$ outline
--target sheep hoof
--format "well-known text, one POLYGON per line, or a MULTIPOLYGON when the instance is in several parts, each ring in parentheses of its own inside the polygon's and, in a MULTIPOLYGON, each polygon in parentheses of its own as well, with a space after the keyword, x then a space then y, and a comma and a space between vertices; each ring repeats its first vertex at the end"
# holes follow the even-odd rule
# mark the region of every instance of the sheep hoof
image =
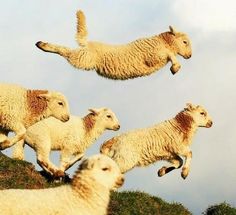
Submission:
POLYGON ((7 139, 3 141, 0 145, 0 150, 3 150, 7 148, 11 145, 11 142, 7 139))
POLYGON ((163 168, 159 169, 158 174, 159 177, 161 177, 166 174, 166 167, 161 167, 163 168))
POLYGON ((179 64, 173 64, 170 69, 173 75, 178 72, 181 67, 181 65, 179 64))
POLYGON ((183 168, 181 174, 182 178, 185 179, 186 179, 187 175, 188 177, 189 171, 187 168, 183 168))
POLYGON ((38 41, 35 45, 40 49, 45 50, 43 49, 47 43, 41 42, 43 41, 38 41))

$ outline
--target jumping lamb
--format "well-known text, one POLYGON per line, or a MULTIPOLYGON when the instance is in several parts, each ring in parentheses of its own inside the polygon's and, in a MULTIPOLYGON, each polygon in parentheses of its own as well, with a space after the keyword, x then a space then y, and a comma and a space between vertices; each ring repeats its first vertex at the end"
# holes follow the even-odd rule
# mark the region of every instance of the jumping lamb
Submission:
POLYGON ((122 134, 107 141, 102 145, 100 151, 115 160, 120 168, 122 173, 126 172, 137 166, 146 166, 160 160, 164 160, 170 162, 171 166, 164 166, 158 171, 158 175, 162 176, 175 169, 179 168, 183 165, 181 176, 185 179, 188 175, 190 170, 190 164, 192 156, 192 152, 190 149, 193 137, 198 127, 203 127, 210 128, 212 125, 212 121, 207 112, 204 108, 198 105, 196 106, 192 104, 187 104, 187 107, 173 118, 148 128, 135 130, 122 134), (184 166, 183 164, 182 155, 185 159, 184 166))
POLYGON ((124 183, 124 177, 121 173, 116 163, 110 158, 104 155, 98 154, 100 155, 95 155, 83 161, 72 180, 71 184, 64 185, 54 188, 26 190, 28 189, 18 189, 0 190, 0 202, 1 214, 8 215, 63 215, 106 215, 110 196, 110 190, 118 188, 124 183))
POLYGON ((14 84, 0 84, 0 149, 2 150, 7 148, 17 143, 14 147, 13 157, 19 159, 23 159, 22 155, 23 153, 23 137, 25 133, 27 128, 33 124, 45 118, 52 116, 64 122, 69 121, 69 109, 67 100, 64 95, 58 92, 50 92, 46 90, 30 90, 14 84), (17 135, 13 137, 8 138, 8 133, 12 131, 17 135))
POLYGON ((64 123, 52 117, 43 120, 33 125, 27 129, 25 136, 25 143, 31 147, 36 151, 37 161, 40 166, 47 172, 56 177, 64 176, 64 172, 83 157, 85 151, 106 129, 111 130, 118 130, 120 127, 118 120, 114 113, 108 108, 101 108, 99 109, 89 109, 90 113, 83 118, 76 116, 70 116, 70 120, 64 123), (49 159, 50 154, 51 150, 60 150, 60 168, 56 167, 49 159))
POLYGON ((58 54, 65 58, 70 64, 79 69, 88 70, 95 70, 98 75, 111 79, 120 80, 124 80, 149 75, 165 66, 169 61, 172 64, 170 68, 172 74, 178 72, 181 66, 177 60, 176 55, 180 55, 186 59, 190 58, 192 54, 190 41, 188 37, 185 33, 177 32, 174 28, 170 26, 170 31, 159 34, 151 37, 138 39, 130 43, 122 45, 110 45, 93 41, 87 41, 87 30, 85 16, 82 11, 77 11, 77 29, 76 38, 80 47, 75 49, 68 48, 63 46, 47 43, 40 41, 36 43, 37 47, 44 51, 58 54))

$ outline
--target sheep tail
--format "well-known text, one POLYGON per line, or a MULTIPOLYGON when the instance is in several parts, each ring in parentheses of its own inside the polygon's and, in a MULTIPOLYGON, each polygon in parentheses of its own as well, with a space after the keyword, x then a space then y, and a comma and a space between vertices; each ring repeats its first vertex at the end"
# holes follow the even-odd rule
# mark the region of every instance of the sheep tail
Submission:
POLYGON ((80 9, 76 14, 77 18, 77 28, 76 39, 79 45, 82 46, 86 46, 87 44, 87 36, 88 34, 86 24, 86 18, 84 14, 80 9))

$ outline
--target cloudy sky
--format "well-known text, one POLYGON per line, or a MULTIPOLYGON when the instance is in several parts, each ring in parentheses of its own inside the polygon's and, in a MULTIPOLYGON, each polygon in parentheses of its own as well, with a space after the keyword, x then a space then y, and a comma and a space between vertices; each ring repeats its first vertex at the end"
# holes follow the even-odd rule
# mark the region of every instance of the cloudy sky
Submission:
MULTIPOLYGON (((164 163, 160 163, 144 168, 138 168, 133 170, 126 175, 126 183, 121 190, 141 190, 160 197, 170 202, 175 201, 180 202, 190 209, 195 214, 199 214, 209 205, 225 201, 236 206, 236 191, 235 187, 236 177, 236 84, 236 4, 234 0, 217 0, 211 1, 197 0, 147 0, 88 1, 28 0, 19 1, 5 1, 1 3, 0 12, 0 48, 1 82, 17 83, 29 88, 57 90, 62 92, 68 97, 72 114, 81 116, 85 115, 89 107, 109 107, 115 112, 120 121, 121 129, 117 132, 108 131, 87 151, 87 155, 97 153, 100 145, 103 141, 113 136, 130 129, 146 127, 172 117, 178 112, 183 109, 186 103, 190 102, 204 106, 212 117, 215 125, 210 129, 200 128, 195 137, 192 146, 193 156, 190 175, 184 181, 180 175, 179 169, 161 178, 157 177, 157 171, 164 163), (71 66, 60 56, 43 52, 35 47, 35 42, 42 40, 76 48, 75 35, 76 20, 75 15, 77 9, 81 9, 86 13, 89 33, 89 39, 103 42, 119 44, 126 43, 138 38, 157 34, 168 30, 168 25, 173 25, 176 29, 187 33, 192 40, 193 52, 192 58, 188 60, 178 57, 183 68, 174 76, 170 72, 168 65, 159 71, 148 77, 125 81, 113 81, 98 77, 96 73, 77 70, 71 66)), ((35 163, 35 155, 31 149, 26 149, 26 159, 35 163)), ((57 163, 58 155, 53 153, 52 160, 57 163)), ((8 149, 4 152, 10 156, 12 150, 8 149)), ((76 165, 68 172, 73 175, 76 165)))

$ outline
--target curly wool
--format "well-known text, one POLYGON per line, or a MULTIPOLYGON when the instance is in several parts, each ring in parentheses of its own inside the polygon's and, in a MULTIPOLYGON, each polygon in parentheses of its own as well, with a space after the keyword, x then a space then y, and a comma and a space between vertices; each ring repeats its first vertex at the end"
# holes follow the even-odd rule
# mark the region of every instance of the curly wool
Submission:
POLYGON ((174 75, 180 68, 180 65, 175 57, 177 54, 187 58, 191 58, 191 45, 187 35, 181 32, 177 32, 170 26, 170 32, 165 32, 152 37, 139 39, 124 45, 110 45, 98 42, 87 41, 87 33, 85 17, 82 11, 77 11, 77 30, 76 39, 80 46, 78 49, 72 49, 62 46, 46 43, 40 41, 36 43, 36 46, 44 51, 58 54, 66 58, 69 63, 78 69, 91 70, 96 70, 97 74, 110 79, 123 80, 149 75, 165 66, 170 60, 172 64, 171 70, 174 75))
POLYGON ((64 171, 71 167, 75 163, 81 159, 84 155, 84 153, 88 147, 92 145, 95 141, 106 129, 117 130, 119 129, 119 124, 118 120, 113 112, 109 109, 105 108, 99 109, 90 109, 90 113, 83 118, 76 116, 70 116, 70 120, 64 123, 52 117, 43 120, 33 125, 27 129, 25 136, 25 143, 31 147, 36 151, 37 160, 41 167, 43 167, 46 171, 55 176, 59 176, 64 175, 64 171), (60 168, 56 167, 49 159, 50 151, 52 150, 56 150, 60 151, 61 155, 60 160, 60 168), (108 115, 111 118, 107 118, 108 115))
MULTIPOLYGON (((123 173, 124 173, 137 166, 146 166, 160 160, 170 161, 174 165, 169 168, 165 167, 159 174, 159 177, 166 173, 164 169, 173 170, 173 168, 179 168, 182 166, 183 162, 179 156, 184 156, 188 161, 184 167, 189 171, 189 166, 192 154, 189 147, 192 142, 192 139, 198 127, 210 127, 212 123, 210 117, 198 114, 205 109, 199 106, 195 107, 193 105, 189 106, 179 113, 173 118, 148 128, 134 130, 120 135, 105 142, 101 147, 100 152, 109 156, 116 161, 123 173)), ((182 177, 186 177, 188 173, 187 171, 182 177)))
MULTIPOLYGON (((1 102, 0 111, 0 145, 1 149, 7 148, 13 145, 22 139, 25 132, 28 127, 42 119, 53 116, 63 121, 69 120, 69 111, 67 99, 61 93, 55 92, 50 92, 46 90, 30 90, 14 84, 0 84, 0 104, 1 102), (8 138, 7 136, 10 131, 16 132, 16 136, 12 138, 8 138), (62 102, 63 106, 58 105, 58 102, 62 102)), ((19 158, 17 156, 18 151, 15 158, 19 158)))

